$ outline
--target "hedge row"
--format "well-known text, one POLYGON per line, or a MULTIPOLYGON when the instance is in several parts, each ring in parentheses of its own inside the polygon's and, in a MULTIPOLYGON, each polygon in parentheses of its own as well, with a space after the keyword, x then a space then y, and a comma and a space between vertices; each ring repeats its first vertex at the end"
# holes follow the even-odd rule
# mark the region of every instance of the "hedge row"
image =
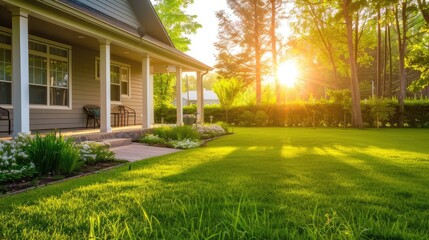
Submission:
MULTIPOLYGON (((234 107, 228 111, 228 123, 243 126, 267 126, 314 127, 344 127, 344 118, 348 127, 350 124, 351 117, 350 108, 337 103, 322 101, 318 102, 296 102, 279 105, 273 104, 266 105, 240 106, 234 107)), ((410 100, 405 102, 405 109, 404 122, 406 127, 429 127, 429 101, 425 100, 410 100)), ((373 101, 362 101, 361 105, 362 109, 363 120, 366 127, 376 127, 376 115, 373 109, 377 103, 373 101)), ((398 115, 399 107, 397 101, 391 100, 386 100, 385 105, 392 110, 385 119, 377 124, 387 127, 393 127, 398 125, 398 115)), ((205 107, 205 122, 210 123, 210 116, 213 116, 213 122, 222 121, 226 121, 225 112, 219 105, 209 105, 205 107)), ((161 122, 161 117, 165 123, 176 123, 176 108, 171 107, 162 109, 155 109, 155 116, 157 123, 161 122)), ((196 106, 186 106, 184 109, 184 114, 196 114, 196 106)))

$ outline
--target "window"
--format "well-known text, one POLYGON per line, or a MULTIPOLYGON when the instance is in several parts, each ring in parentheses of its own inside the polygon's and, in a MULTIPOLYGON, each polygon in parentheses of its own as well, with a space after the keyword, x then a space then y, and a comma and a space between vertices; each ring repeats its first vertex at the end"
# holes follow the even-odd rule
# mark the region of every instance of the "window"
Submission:
MULTIPOLYGON (((33 105, 69 107, 70 82, 70 60, 71 50, 67 46, 62 47, 54 45, 45 40, 39 40, 29 39, 29 102, 33 105)), ((12 73, 11 54, 11 38, 9 34, 4 33, 0 33, 0 104, 12 104, 12 98, 11 94, 12 90, 11 73, 12 73)))
POLYGON ((12 90, 11 81, 12 70, 11 57, 11 37, 9 36, 0 34, 0 104, 12 104, 12 98, 11 94, 12 90))
MULTIPOLYGON (((121 63, 113 62, 110 66, 110 70, 111 92, 111 101, 119 102, 121 101, 121 97, 129 97, 130 95, 129 85, 130 79, 129 81, 130 75, 130 67, 126 65, 121 63)), ((100 73, 99 69, 99 65, 100 63, 98 58, 96 61, 96 80, 99 80, 100 73)))
POLYGON ((29 57, 29 71, 30 93, 30 104, 54 106, 69 106, 69 49, 50 45, 30 40, 29 45, 30 52, 29 57))

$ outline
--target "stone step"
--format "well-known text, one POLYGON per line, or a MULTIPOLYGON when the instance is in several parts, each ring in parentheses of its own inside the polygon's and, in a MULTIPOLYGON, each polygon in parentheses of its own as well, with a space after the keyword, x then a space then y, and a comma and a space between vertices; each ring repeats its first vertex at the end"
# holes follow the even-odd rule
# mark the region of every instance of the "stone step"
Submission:
POLYGON ((108 139, 104 139, 100 141, 108 145, 112 148, 116 147, 123 146, 131 144, 132 140, 131 138, 112 138, 108 139))

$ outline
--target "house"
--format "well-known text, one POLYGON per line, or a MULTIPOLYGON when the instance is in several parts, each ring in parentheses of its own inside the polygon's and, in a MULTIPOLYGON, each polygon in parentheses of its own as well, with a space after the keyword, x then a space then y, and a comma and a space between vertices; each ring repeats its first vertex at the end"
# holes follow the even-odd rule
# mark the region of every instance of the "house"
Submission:
MULTIPOLYGON (((183 104, 184 105, 197 105, 197 98, 198 94, 196 90, 191 90, 186 92, 182 94, 183 104)), ((203 93, 203 99, 204 97, 203 104, 206 105, 214 104, 218 104, 220 103, 217 95, 214 91, 210 90, 205 90, 204 88, 203 93)))
MULTIPOLYGON (((154 121, 153 106, 153 73, 175 72, 177 89, 177 123, 182 124, 181 78, 182 72, 193 72, 197 74, 198 102, 199 112, 203 113, 203 100, 202 77, 211 67, 177 50, 173 44, 149 0, 117 0, 113 1, 99 0, 0 0, 0 106, 9 110, 13 119, 13 134, 43 129, 82 128, 86 123, 86 115, 82 109, 84 105, 92 104, 100 106, 100 132, 112 132, 112 118, 115 106, 126 105, 136 110, 137 122, 144 128, 150 128, 154 121)), ((205 117, 201 114, 200 121, 205 117)))

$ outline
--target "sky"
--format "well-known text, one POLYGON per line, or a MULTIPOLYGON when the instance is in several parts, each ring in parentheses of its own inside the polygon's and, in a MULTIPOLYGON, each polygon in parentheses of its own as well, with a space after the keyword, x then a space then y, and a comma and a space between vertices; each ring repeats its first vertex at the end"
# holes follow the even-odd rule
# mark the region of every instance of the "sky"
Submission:
POLYGON ((208 65, 213 66, 216 62, 215 58, 216 50, 213 45, 217 39, 218 25, 218 21, 215 15, 216 11, 228 8, 227 7, 226 0, 194 0, 194 3, 187 8, 187 13, 193 15, 197 15, 197 21, 203 26, 198 30, 197 34, 189 36, 191 42, 190 51, 187 52, 187 54, 208 65))

